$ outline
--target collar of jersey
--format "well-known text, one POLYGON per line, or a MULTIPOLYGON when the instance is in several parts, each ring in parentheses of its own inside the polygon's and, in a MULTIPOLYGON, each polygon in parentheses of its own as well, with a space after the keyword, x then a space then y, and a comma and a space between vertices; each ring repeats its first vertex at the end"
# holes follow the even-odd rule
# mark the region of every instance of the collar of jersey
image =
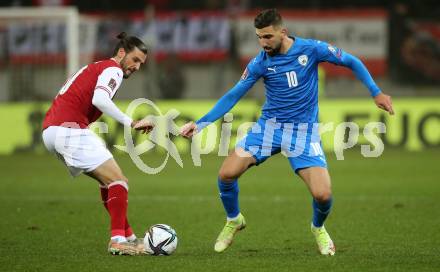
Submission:
POLYGON ((289 55, 292 54, 293 50, 294 52, 298 46, 299 38, 294 36, 290 36, 288 37, 293 39, 293 43, 286 53, 285 55, 289 55))

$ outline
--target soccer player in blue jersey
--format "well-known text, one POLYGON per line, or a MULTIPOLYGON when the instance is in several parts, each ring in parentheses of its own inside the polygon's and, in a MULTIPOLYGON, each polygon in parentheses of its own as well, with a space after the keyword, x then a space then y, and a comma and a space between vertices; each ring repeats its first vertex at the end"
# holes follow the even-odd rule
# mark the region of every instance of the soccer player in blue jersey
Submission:
POLYGON ((322 41, 289 36, 280 16, 276 9, 268 9, 257 15, 254 22, 259 43, 263 50, 249 62, 239 82, 223 96, 209 112, 195 123, 191 122, 182 127, 181 134, 185 137, 191 137, 209 124, 220 118, 232 108, 251 88, 259 79, 263 78, 266 91, 266 101, 263 107, 261 116, 242 141, 238 143, 236 149, 224 161, 218 176, 218 185, 220 192, 220 197, 227 215, 227 222, 217 239, 214 249, 218 252, 224 251, 232 242, 234 235, 246 226, 245 218, 240 212, 238 198, 239 189, 237 179, 251 166, 260 164, 273 155, 283 151, 287 156, 292 169, 299 175, 309 189, 313 198, 312 205, 313 211, 311 230, 315 237, 320 253, 324 255, 335 255, 335 246, 324 226, 324 222, 329 214, 332 206, 331 182, 324 153, 323 154, 318 129, 318 64, 323 61, 350 68, 368 89, 378 107, 393 115, 393 110, 390 96, 383 94, 370 75, 367 69, 359 59, 342 50, 322 41))

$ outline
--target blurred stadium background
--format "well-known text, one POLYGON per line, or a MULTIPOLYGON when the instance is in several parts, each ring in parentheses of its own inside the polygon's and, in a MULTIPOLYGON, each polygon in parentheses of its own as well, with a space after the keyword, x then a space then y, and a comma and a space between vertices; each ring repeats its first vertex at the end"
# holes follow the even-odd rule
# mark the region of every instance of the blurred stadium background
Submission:
MULTIPOLYGON (((91 242, 70 240, 66 252, 79 245, 84 246, 77 260, 87 260, 87 246, 105 255, 105 214, 96 208, 93 184, 80 182, 72 186, 60 163, 45 153, 41 140, 41 125, 46 109, 68 76, 84 65, 110 56, 118 33, 124 31, 142 38, 152 50, 147 65, 123 84, 117 93, 116 103, 123 109, 135 98, 144 97, 156 101, 163 113, 172 108, 180 110, 179 123, 199 118, 238 80, 247 62, 259 50, 253 27, 253 17, 263 8, 277 7, 281 12, 291 34, 328 41, 362 59, 384 92, 393 96, 396 116, 390 117, 376 109, 366 89, 345 69, 327 65, 320 66, 320 118, 322 122, 354 121, 361 127, 371 121, 383 121, 387 126, 387 132, 380 135, 385 144, 384 157, 368 159, 361 156, 359 145, 354 147, 348 161, 337 162, 332 152, 327 153, 335 175, 335 195, 341 194, 340 214, 351 220, 358 220, 349 210, 349 206, 364 209, 362 195, 373 201, 378 210, 370 209, 371 216, 379 215, 362 230, 365 235, 373 233, 383 244, 365 243, 360 238, 336 231, 342 244, 342 258, 337 261, 321 261, 315 268, 323 267, 344 270, 404 270, 433 271, 440 266, 438 244, 440 219, 438 165, 440 158, 440 5, 438 1, 320 0, 305 1, 217 0, 180 1, 170 0, 118 1, 114 0, 1 0, 0 5, 0 118, 3 127, 0 136, 0 155, 2 212, 6 217, 1 224, 2 242, 12 243, 12 255, 4 244, 0 248, 0 264, 13 270, 56 271, 66 262, 50 243, 43 248, 52 255, 39 264, 39 249, 50 234, 48 230, 59 231, 57 239, 63 240, 65 224, 70 225, 70 231, 99 241, 91 242), (97 231, 86 234, 84 229, 73 230, 82 219, 73 220, 59 215, 69 199, 75 201, 70 211, 94 221, 91 214, 75 211, 95 208, 97 217, 101 222, 97 231), (408 241, 405 233, 393 234, 378 228, 380 224, 387 224, 396 230, 429 232, 431 238, 426 240, 422 235, 408 241), (393 210, 410 207, 404 218, 398 215, 389 220, 387 205, 393 210), (38 213, 45 218, 61 217, 55 226, 37 218, 38 213), (354 241, 359 248, 370 247, 371 251, 356 251, 348 245, 354 241), (377 167, 385 174, 371 177, 368 172, 377 167), (404 227, 406 220, 419 220, 420 225, 413 222, 410 229, 404 227), (370 184, 357 187, 351 183, 354 179, 370 184), (422 248, 421 253, 403 250, 412 247, 422 248), (11 239, 5 236, 11 229, 17 233, 11 239), (30 180, 42 185, 28 187, 30 180), (23 263, 31 251, 31 262, 23 263), (430 218, 420 216, 426 210, 430 218), (53 189, 58 198, 49 193, 53 189)), ((134 167, 125 154, 118 154, 127 176, 134 179, 159 179, 162 185, 145 185, 143 181, 137 181, 130 204, 138 229, 148 224, 168 222, 182 232, 182 249, 174 261, 155 260, 156 270, 167 271, 166 262, 192 270, 208 265, 212 271, 221 261, 220 257, 202 254, 210 251, 211 243, 221 226, 222 211, 216 198, 215 175, 222 158, 217 157, 215 148, 202 166, 205 170, 193 167, 189 155, 183 160, 190 169, 182 170, 171 163, 163 174, 155 177, 147 176, 134 167), (185 220, 202 220, 202 213, 210 214, 210 208, 216 211, 204 233, 193 233, 185 220), (199 189, 191 199, 191 191, 186 191, 181 170, 187 176, 203 174, 189 184, 199 189), (187 211, 175 207, 180 202, 185 206, 204 204, 203 210, 195 215, 181 215, 187 211), (194 243, 200 247, 188 246, 190 238, 199 234, 201 238, 194 243), (169 215, 168 204, 180 215, 169 215), (144 202, 151 201, 162 208, 152 208, 144 202), (149 198, 156 189, 163 197, 149 198), (191 254, 203 257, 197 261, 191 254)), ((299 244, 300 252, 295 253, 295 247, 285 249, 297 258, 286 263, 286 255, 269 255, 278 248, 274 243, 260 252, 255 249, 266 243, 260 239, 249 248, 237 245, 236 253, 243 251, 238 257, 253 261, 248 267, 230 255, 228 260, 241 267, 241 271, 270 267, 291 272, 290 265, 311 271, 314 255, 301 248, 310 248, 308 233, 299 244), (268 266, 255 258, 263 257, 269 253, 268 266)), ((264 99, 264 89, 260 82, 234 110, 233 136, 240 122, 256 120, 264 99)), ((252 170, 254 178, 289 180, 287 162, 279 172, 274 161, 266 166, 252 170)), ((110 149, 123 142, 122 127, 103 117, 110 125, 109 133, 104 135, 110 149)), ((252 193, 243 204, 252 207, 267 188, 247 182, 242 191, 252 193)), ((308 217, 308 199, 303 187, 297 186, 303 191, 292 194, 303 200, 304 212, 300 211, 301 217, 308 217)), ((157 148, 142 157, 159 165, 163 150, 157 148)), ((182 154, 190 150, 188 141, 175 138, 182 154)), ((334 134, 323 136, 325 150, 331 151, 334 134)), ((343 218, 335 215, 334 224, 348 231, 343 218)), ((98 269, 100 261, 88 263, 84 270, 98 269)), ((297 216, 284 222, 296 224, 297 216)), ((273 203, 279 203, 274 188, 273 203)), ((130 261, 117 262, 123 268, 130 261)), ((281 203, 290 197, 281 195, 281 203)), ((271 232, 266 224, 265 235, 271 232)), ((260 211, 254 208, 257 219, 260 211)), ((359 144, 367 143, 362 137, 359 144)))
MULTIPOLYGON (((141 96, 158 102, 172 100, 177 103, 170 106, 181 110, 181 120, 198 118, 206 110, 236 82, 246 64, 259 50, 255 37, 252 21, 258 10, 274 6, 266 1, 235 0, 177 1, 135 1, 128 3, 122 1, 16 0, 2 2, 0 13, 0 99, 2 117, 9 116, 11 111, 17 112, 15 119, 7 118, 14 129, 13 135, 1 135, 0 153, 9 154, 14 151, 38 149, 41 145, 39 127, 45 109, 67 77, 86 64, 110 56, 117 35, 121 30, 140 37, 151 47, 151 54, 147 65, 141 72, 124 83, 116 99, 128 101, 141 96), (184 112, 181 108, 196 101, 201 107, 190 107, 184 112)), ((440 45, 439 4, 435 1, 315 1, 304 3, 300 1, 281 1, 275 5, 282 11, 290 34, 325 40, 361 58, 384 91, 392 95, 396 102, 397 113, 387 134, 382 136, 389 145, 414 150, 439 146, 440 45)), ((322 122, 354 120, 361 122, 375 120, 388 122, 387 117, 377 112, 368 99, 368 92, 351 74, 349 70, 325 64, 320 68, 321 116, 322 122), (365 109, 350 107, 352 98, 364 98, 365 109), (328 119, 329 114, 338 114, 337 118, 328 119)), ((259 113, 259 106, 264 100, 264 87, 260 83, 246 97, 257 105, 236 114, 249 116, 254 120, 259 113)))

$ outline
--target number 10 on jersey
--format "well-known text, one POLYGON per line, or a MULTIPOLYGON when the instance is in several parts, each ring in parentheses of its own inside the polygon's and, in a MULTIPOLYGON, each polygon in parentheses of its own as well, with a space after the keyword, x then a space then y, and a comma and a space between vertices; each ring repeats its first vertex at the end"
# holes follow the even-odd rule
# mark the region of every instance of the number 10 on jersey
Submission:
POLYGON ((289 71, 291 72, 286 72, 286 75, 289 87, 290 88, 298 86, 298 82, 296 72, 294 71, 289 71))

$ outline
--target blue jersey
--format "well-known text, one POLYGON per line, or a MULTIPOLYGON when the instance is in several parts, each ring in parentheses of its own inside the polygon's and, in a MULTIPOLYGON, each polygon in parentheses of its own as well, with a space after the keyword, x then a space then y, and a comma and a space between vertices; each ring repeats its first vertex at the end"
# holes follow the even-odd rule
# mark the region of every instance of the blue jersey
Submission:
POLYGON ((328 62, 338 65, 342 65, 352 69, 355 74, 366 86, 373 97, 380 93, 379 89, 365 67, 359 59, 327 43, 317 40, 294 37, 294 42, 285 54, 278 54, 270 57, 265 51, 261 51, 258 55, 249 62, 239 82, 227 93, 221 98, 209 113, 196 122, 200 129, 221 117, 232 108, 245 93, 261 78, 264 82, 266 94, 266 101, 262 110, 262 119, 270 119, 275 118, 276 122, 287 123, 313 123, 318 121, 318 63, 323 62, 328 62))

